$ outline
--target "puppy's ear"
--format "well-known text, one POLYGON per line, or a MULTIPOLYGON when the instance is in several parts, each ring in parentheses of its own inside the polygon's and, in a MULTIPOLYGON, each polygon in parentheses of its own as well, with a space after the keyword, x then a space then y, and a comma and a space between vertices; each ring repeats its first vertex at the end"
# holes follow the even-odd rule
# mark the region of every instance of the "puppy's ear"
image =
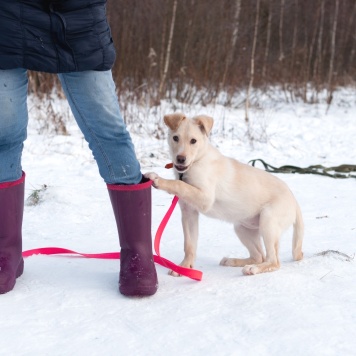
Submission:
POLYGON ((175 131, 180 125, 182 121, 186 119, 185 115, 181 113, 175 113, 173 114, 165 115, 164 118, 164 122, 171 130, 175 131))
POLYGON ((203 133, 204 133, 208 136, 210 133, 213 126, 214 121, 211 117, 203 115, 199 115, 201 116, 197 116, 193 119, 201 129, 203 133))

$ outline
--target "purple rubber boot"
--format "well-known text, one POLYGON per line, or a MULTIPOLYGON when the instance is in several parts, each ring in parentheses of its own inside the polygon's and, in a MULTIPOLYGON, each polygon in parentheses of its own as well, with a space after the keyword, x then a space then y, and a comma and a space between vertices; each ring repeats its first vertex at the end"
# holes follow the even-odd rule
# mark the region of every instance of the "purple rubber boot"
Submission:
POLYGON ((157 275, 153 259, 151 231, 151 180, 144 180, 141 184, 133 185, 107 185, 117 225, 121 249, 120 266, 119 289, 122 294, 126 296, 149 296, 155 294, 158 288, 158 284, 157 275))
POLYGON ((22 225, 24 202, 24 190, 25 172, 19 180, 12 182, 0 183, 0 294, 6 293, 12 290, 16 282, 16 278, 22 275, 24 267, 24 262, 22 256, 22 225))

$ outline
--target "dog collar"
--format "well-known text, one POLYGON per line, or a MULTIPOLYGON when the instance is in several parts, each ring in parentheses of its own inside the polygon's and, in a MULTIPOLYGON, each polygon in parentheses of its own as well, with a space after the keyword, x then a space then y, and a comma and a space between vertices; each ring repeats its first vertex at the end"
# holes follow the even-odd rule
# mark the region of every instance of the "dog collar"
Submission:
MULTIPOLYGON (((169 169, 173 168, 174 164, 173 166, 173 163, 169 163, 165 165, 166 170, 167 169, 169 169)), ((183 180, 183 173, 179 173, 179 180, 183 180)))

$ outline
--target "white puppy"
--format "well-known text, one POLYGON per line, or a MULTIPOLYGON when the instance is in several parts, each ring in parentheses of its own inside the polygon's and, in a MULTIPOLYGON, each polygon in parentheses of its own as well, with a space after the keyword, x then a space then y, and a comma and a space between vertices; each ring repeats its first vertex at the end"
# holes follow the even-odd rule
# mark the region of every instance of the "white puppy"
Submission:
POLYGON ((293 260, 302 260, 303 221, 300 208, 295 198, 285 183, 276 177, 262 170, 241 163, 236 160, 222 155, 209 141, 208 137, 213 125, 213 119, 206 116, 198 116, 191 119, 186 118, 183 114, 177 113, 164 116, 164 121, 169 129, 168 140, 176 177, 182 180, 166 180, 153 173, 148 173, 144 175, 153 181, 153 186, 178 196, 182 214, 182 221, 184 236, 184 245, 185 257, 180 265, 192 269, 195 263, 198 235, 198 217, 199 213, 232 223, 239 238, 249 251, 250 257, 245 259, 231 258, 222 258, 220 265, 243 267, 243 273, 248 275, 277 270, 280 265, 278 253, 279 241, 282 234, 289 226, 294 225, 293 242, 293 260), (264 243, 265 253, 262 246, 261 237, 264 243))

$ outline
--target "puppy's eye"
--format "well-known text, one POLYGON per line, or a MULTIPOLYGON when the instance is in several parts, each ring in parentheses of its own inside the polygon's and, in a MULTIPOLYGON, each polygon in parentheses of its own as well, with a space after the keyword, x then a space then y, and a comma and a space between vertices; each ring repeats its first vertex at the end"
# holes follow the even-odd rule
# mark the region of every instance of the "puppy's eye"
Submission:
POLYGON ((195 139, 191 139, 190 143, 193 144, 194 144, 198 141, 195 139))
POLYGON ((177 136, 173 136, 173 140, 176 142, 180 141, 179 140, 179 137, 177 136))

